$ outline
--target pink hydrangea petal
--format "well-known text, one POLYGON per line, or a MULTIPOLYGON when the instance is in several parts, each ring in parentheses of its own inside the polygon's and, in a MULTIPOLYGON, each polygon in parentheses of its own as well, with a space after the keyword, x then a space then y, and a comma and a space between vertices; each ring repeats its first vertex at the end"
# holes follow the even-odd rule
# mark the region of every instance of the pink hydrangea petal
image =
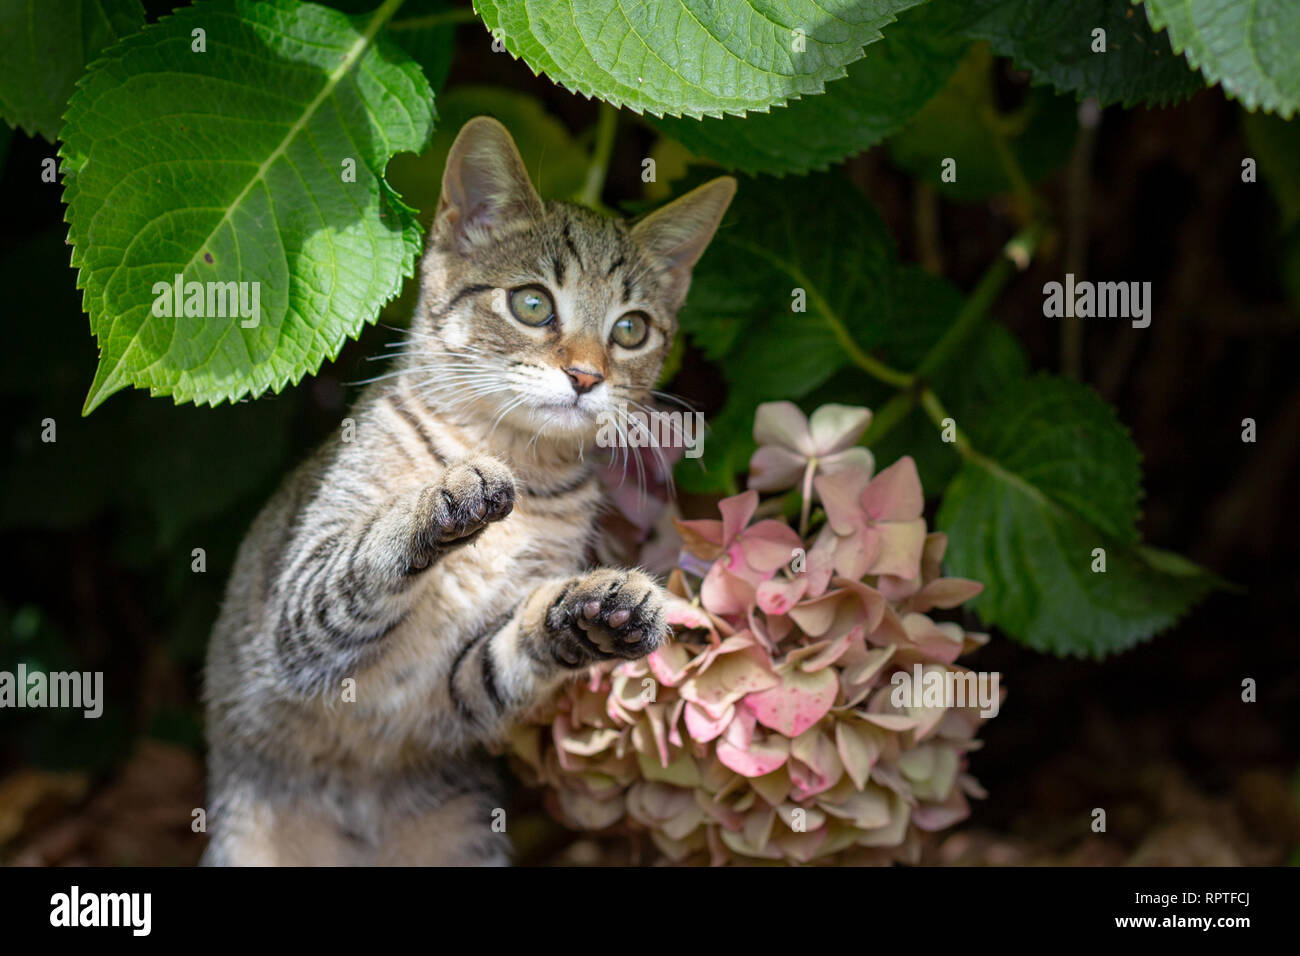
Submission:
POLYGON ((982 592, 984 586, 981 582, 960 578, 940 578, 931 581, 908 599, 905 606, 909 610, 924 612, 936 607, 947 609, 956 607, 975 597, 982 592))
POLYGON ((783 829, 775 835, 770 845, 778 847, 781 854, 799 863, 808 863, 816 859, 828 835, 828 828, 822 828, 799 833, 783 829))
POLYGON ((860 638, 863 629, 859 626, 852 629, 840 637, 827 642, 827 646, 815 654, 799 662, 799 669, 807 673, 812 673, 829 667, 837 662, 847 651, 855 638, 860 638))
POLYGON ((830 474, 820 474, 814 478, 814 485, 826 511, 828 522, 837 534, 846 535, 862 528, 865 522, 860 500, 871 480, 867 474, 855 469, 848 469, 830 474))
POLYGON ((912 810, 911 821, 919 830, 934 832, 945 829, 966 819, 970 814, 970 808, 965 796, 960 790, 955 789, 943 803, 922 803, 912 810))
POLYGON ((838 680, 834 671, 824 670, 809 673, 793 668, 782 675, 781 684, 765 690, 747 695, 743 700, 743 706, 750 711, 760 723, 789 737, 796 737, 815 724, 830 711, 838 690, 838 680))
POLYGON ((665 603, 665 614, 667 622, 677 629, 690 629, 713 630, 713 624, 708 615, 702 607, 684 599, 670 594, 665 603))
POLYGON ((756 595, 757 605, 766 615, 783 615, 803 597, 808 585, 807 577, 798 575, 792 579, 777 576, 759 585, 756 595))
POLYGON ((827 403, 815 410, 808 421, 808 427, 816 454, 821 458, 854 446, 871 423, 872 413, 866 408, 827 403))
POLYGON ((750 780, 749 784, 758 795, 771 806, 775 807, 785 801, 792 786, 787 771, 782 768, 771 773, 750 780))
POLYGON ((754 585, 735 574, 718 562, 713 565, 701 585, 701 599, 706 609, 716 615, 743 615, 753 600, 755 590, 754 585))
POLYGON ((732 708, 732 718, 724 728, 722 739, 730 745, 742 750, 748 749, 752 741, 757 722, 753 714, 743 708, 739 709, 732 708))
POLYGON ((916 594, 922 587, 922 575, 919 573, 913 577, 905 578, 890 574, 880 574, 877 581, 877 588, 887 599, 895 603, 900 602, 916 594))
POLYGON ((869 617, 877 616, 875 610, 869 607, 861 591, 840 588, 828 592, 822 597, 803 602, 790 609, 789 615, 805 633, 813 637, 837 638, 867 621, 869 617))
POLYGON ((758 491, 777 491, 790 488, 797 484, 807 466, 807 460, 789 449, 775 445, 766 445, 757 449, 750 461, 749 467, 748 488, 758 491))
POLYGON ((868 567, 868 574, 887 574, 910 578, 919 575, 919 565, 925 537, 925 523, 923 519, 903 522, 882 522, 872 529, 879 546, 868 567))
POLYGON ((806 566, 806 575, 808 579, 807 597, 820 597, 826 590, 834 571, 834 560, 837 538, 833 530, 828 525, 823 527, 812 547, 807 551, 806 566))
POLYGON ((755 738, 747 749, 742 750, 724 741, 720 741, 717 746, 717 758, 728 768, 745 777, 757 777, 769 774, 785 764, 789 756, 790 743, 788 739, 777 735, 770 735, 765 739, 755 738))
POLYGON ((932 660, 948 663, 955 661, 962 651, 964 633, 957 624, 937 624, 925 615, 917 613, 908 613, 902 619, 903 627, 913 645, 932 660))
POLYGON ((778 643, 786 638, 794 628, 794 622, 786 615, 768 615, 767 620, 768 637, 773 643, 778 643))
POLYGON ((676 687, 697 661, 683 645, 676 643, 669 643, 661 646, 647 658, 648 665, 656 680, 667 687, 676 687))
POLYGON ((703 557, 710 560, 721 550, 724 540, 724 532, 723 523, 716 519, 695 519, 687 520, 675 519, 674 523, 684 540, 684 544, 688 549, 697 551, 703 557))
POLYGON ((846 771, 856 787, 860 790, 865 786, 873 766, 880 755, 882 747, 882 732, 863 723, 849 720, 841 720, 836 723, 836 747, 846 771))
POLYGON ((751 648, 737 653, 721 655, 704 671, 694 674, 678 688, 681 696, 702 706, 717 716, 728 705, 753 692, 766 689, 779 683, 780 677, 767 668, 758 649, 751 648))
POLYGON ((942 532, 931 532, 927 536, 923 552, 922 565, 923 579, 927 582, 941 576, 942 560, 946 552, 948 541, 947 535, 942 532))
POLYGON ((791 796, 796 802, 821 793, 837 784, 845 770, 834 745, 826 734, 820 730, 812 729, 794 738, 790 746, 791 760, 788 767, 793 786, 791 796))
POLYGON ((837 537, 834 559, 834 568, 837 574, 846 578, 857 580, 863 577, 875 562, 881 546, 881 541, 876 529, 864 527, 851 534, 837 537))
POLYGON ((796 549, 802 549, 803 543, 797 533, 785 523, 769 519, 758 522, 745 530, 739 539, 739 548, 746 562, 755 569, 768 574, 791 564, 796 549))
POLYGON ((621 794, 612 799, 603 801, 595 799, 575 790, 564 788, 557 790, 556 796, 564 815, 584 829, 599 830, 612 825, 624 817, 625 801, 621 794))
POLYGON ((898 714, 878 713, 867 713, 862 715, 863 719, 884 729, 898 732, 912 729, 918 725, 919 721, 916 717, 898 714))
POLYGON ((722 543, 725 548, 735 540, 748 524, 759 503, 758 491, 749 490, 737 495, 726 498, 719 502, 718 507, 721 514, 723 528, 722 543))
POLYGON ((689 736, 697 742, 705 743, 716 739, 732 721, 734 714, 734 705, 729 705, 720 718, 712 717, 698 705, 688 701, 683 712, 684 720, 689 736))
POLYGON ((823 458, 819 459, 819 470, 825 474, 833 474, 846 470, 857 470, 869 475, 874 471, 874 457, 867 447, 855 446, 823 458))
POLYGON ((778 445, 797 452, 805 459, 814 456, 815 450, 808 421, 798 406, 788 401, 762 403, 756 411, 753 435, 758 446, 778 445))
POLYGON ((904 456, 894 464, 880 472, 872 479, 861 494, 860 505, 870 517, 876 520, 889 520, 906 521, 920 518, 924 508, 924 497, 914 460, 909 456, 904 456))
POLYGON ((863 623, 865 630, 873 630, 877 628, 884 615, 889 609, 889 603, 879 591, 858 580, 842 578, 838 578, 833 581, 835 586, 850 592, 857 597, 866 613, 863 623))

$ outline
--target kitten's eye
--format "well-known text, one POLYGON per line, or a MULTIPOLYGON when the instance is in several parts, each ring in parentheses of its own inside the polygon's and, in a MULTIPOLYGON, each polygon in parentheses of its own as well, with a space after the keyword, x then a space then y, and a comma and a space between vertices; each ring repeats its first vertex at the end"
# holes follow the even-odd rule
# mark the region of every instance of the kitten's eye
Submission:
POLYGON ((509 296, 509 306, 515 318, 526 325, 533 326, 542 326, 555 318, 554 302, 548 292, 537 286, 525 286, 512 291, 509 296))
POLYGON ((622 347, 630 349, 637 348, 645 342, 649 329, 648 317, 642 312, 630 312, 619 318, 614 325, 611 334, 613 341, 622 347))

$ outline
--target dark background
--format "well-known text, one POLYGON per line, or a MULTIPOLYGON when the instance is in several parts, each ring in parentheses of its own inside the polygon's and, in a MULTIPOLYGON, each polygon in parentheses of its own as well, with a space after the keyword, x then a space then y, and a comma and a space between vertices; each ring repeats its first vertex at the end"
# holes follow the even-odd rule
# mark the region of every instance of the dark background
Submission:
MULTIPOLYGON (((1155 319, 1145 331, 1114 322, 1086 324, 1082 377, 1115 405, 1143 453, 1146 491, 1143 536, 1215 570, 1242 589, 1212 596, 1172 629, 1129 653, 1101 662, 1047 658, 997 634, 971 666, 1002 671, 1009 695, 971 769, 990 792, 968 823, 929 848, 930 860, 950 862, 1278 864, 1300 845, 1300 662, 1295 623, 1300 516, 1295 448, 1300 441, 1299 316, 1281 284, 1280 213, 1265 183, 1242 184, 1241 159, 1248 155, 1238 107, 1210 89, 1171 109, 1105 112, 1088 169, 1085 212, 1070 216, 1065 166, 1038 186, 1057 226, 1085 237, 1088 276, 1153 282, 1155 319), (1089 832, 1093 807, 1107 809, 1107 834, 1089 832), (1258 684, 1258 702, 1241 702, 1241 681, 1249 676, 1258 684), (1241 420, 1256 419, 1258 443, 1241 442, 1241 420)), ((395 333, 374 327, 318 375, 279 395, 220 409, 177 408, 139 392, 119 393, 86 420, 79 414, 97 357, 69 263, 59 186, 39 182, 40 163, 55 147, 15 132, 3 167, 0 266, 6 338, 2 357, 4 467, 0 479, 0 669, 103 670, 108 703, 97 722, 59 711, 4 711, 0 723, 0 863, 188 864, 198 859, 203 838, 190 830, 191 810, 202 805, 202 740, 198 692, 205 642, 239 538, 280 477, 335 426, 356 388, 345 385, 383 370, 368 361, 395 333), (56 420, 57 442, 39 440, 45 418, 56 420), (206 573, 191 571, 195 547, 206 552, 206 573)), ((878 203, 907 261, 941 259, 944 276, 968 291, 1016 228, 1007 203, 937 204, 938 246, 918 239, 920 188, 878 148, 846 164, 846 174, 878 203)), ((1060 371, 1060 325, 1042 316, 1042 284, 1064 274, 1065 241, 1055 241, 1002 295, 995 310, 1028 349, 1033 369, 1060 371)), ((478 28, 463 26, 449 84, 488 82, 530 92, 577 136, 590 129, 597 109, 503 56, 484 57, 478 28)), ((604 197, 612 205, 641 198, 640 161, 655 139, 649 128, 624 120, 604 197)), ((524 862, 601 861, 602 848, 564 833, 533 812, 523 828, 524 862)), ((670 388, 712 412, 720 405, 716 372, 691 353, 670 388)), ((1001 93, 1009 104, 1026 94, 1026 79, 1004 68, 1001 93)))

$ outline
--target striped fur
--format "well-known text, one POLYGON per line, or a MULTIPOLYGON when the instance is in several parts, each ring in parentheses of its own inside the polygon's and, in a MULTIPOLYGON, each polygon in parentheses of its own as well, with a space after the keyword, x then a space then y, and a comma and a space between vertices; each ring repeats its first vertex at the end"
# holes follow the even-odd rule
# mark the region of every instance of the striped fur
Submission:
POLYGON ((331 441, 293 473, 259 515, 240 549, 209 651, 205 685, 210 776, 208 864, 482 864, 508 861, 502 795, 483 750, 557 686, 597 660, 644 657, 667 636, 661 588, 642 571, 585 567, 603 497, 588 464, 598 416, 620 402, 648 403, 690 275, 735 189, 729 178, 706 185, 633 226, 537 197, 505 128, 482 117, 465 125, 449 156, 440 205, 423 264, 420 304, 393 370, 366 388, 352 412, 355 439, 331 441), (510 312, 509 291, 524 285, 542 286, 554 298, 556 319, 546 327, 525 326, 510 312), (645 345, 627 350, 610 339, 613 323, 631 309, 650 317, 645 345), (574 370, 596 386, 581 391, 574 370))

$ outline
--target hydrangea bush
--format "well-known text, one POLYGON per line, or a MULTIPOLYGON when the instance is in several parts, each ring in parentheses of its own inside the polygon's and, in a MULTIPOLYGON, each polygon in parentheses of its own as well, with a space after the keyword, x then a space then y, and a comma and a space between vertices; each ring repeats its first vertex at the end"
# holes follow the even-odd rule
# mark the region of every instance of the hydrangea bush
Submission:
POLYGON ((645 660, 601 665, 567 687, 511 739, 512 761, 525 781, 545 787, 549 809, 566 825, 590 831, 625 826, 646 830, 667 862, 916 862, 924 833, 951 826, 968 815, 967 797, 984 795, 965 768, 982 719, 976 707, 895 706, 891 676, 899 671, 962 670, 957 658, 988 640, 934 614, 956 608, 982 590, 978 582, 941 576, 946 536, 926 531, 921 485, 912 459, 905 457, 877 473, 871 452, 856 443, 871 420, 868 410, 827 404, 806 418, 795 405, 779 401, 758 408, 748 490, 719 502, 720 519, 674 521, 681 540, 680 558, 669 579, 672 640, 645 660), (797 529, 780 516, 797 514, 797 529))

